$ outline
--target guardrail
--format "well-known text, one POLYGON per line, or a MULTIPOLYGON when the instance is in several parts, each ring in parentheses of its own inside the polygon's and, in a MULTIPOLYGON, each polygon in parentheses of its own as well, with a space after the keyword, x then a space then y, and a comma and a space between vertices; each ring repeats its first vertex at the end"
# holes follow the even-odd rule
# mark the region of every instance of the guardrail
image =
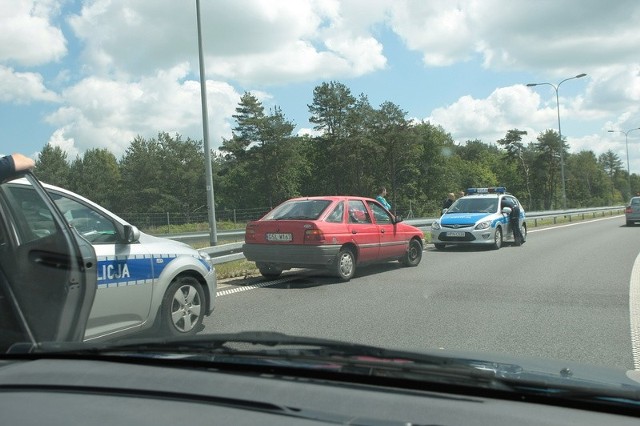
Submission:
MULTIPOLYGON (((555 225, 560 217, 572 222, 577 217, 584 221, 589 215, 593 218, 600 216, 612 215, 624 211, 625 206, 614 206, 612 207, 607 207, 583 209, 572 209, 560 211, 551 211, 531 212, 527 213, 527 223, 533 223, 533 227, 537 227, 542 220, 551 219, 555 225)), ((243 241, 199 249, 211 255, 214 264, 219 264, 237 260, 244 259, 242 249, 243 241)), ((420 218, 416 219, 407 219, 403 222, 413 225, 426 232, 430 229, 431 225, 437 218, 420 218)), ((208 233, 197 232, 177 235, 164 235, 164 237, 178 240, 201 239, 209 236, 208 233)), ((218 232, 218 236, 235 237, 244 235, 244 230, 218 232)))

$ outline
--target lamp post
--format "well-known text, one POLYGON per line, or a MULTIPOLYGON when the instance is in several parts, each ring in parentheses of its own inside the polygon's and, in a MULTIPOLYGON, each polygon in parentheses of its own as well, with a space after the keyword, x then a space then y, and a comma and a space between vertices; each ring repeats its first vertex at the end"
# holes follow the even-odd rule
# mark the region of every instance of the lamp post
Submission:
POLYGON ((628 179, 629 193, 631 193, 631 192, 630 169, 628 143, 628 134, 633 131, 636 130, 640 130, 640 126, 639 128, 633 128, 626 131, 614 130, 608 130, 608 132, 613 133, 623 133, 625 136, 626 156, 627 164, 628 179))
POLYGON ((554 88, 556 96, 557 109, 558 129, 560 144, 561 177, 562 183, 562 192, 563 208, 566 209, 566 194, 565 179, 564 156, 564 146, 563 146, 561 129, 560 114, 559 96, 558 92, 560 85, 566 81, 579 78, 586 76, 584 72, 573 77, 567 78, 561 81, 556 85, 547 82, 539 83, 530 83, 525 86, 532 87, 542 85, 548 85, 554 88))
POLYGON ((196 0, 197 29, 198 39, 199 65, 203 127, 203 134, 205 161, 206 185, 206 190, 208 209, 208 218, 210 230, 210 242, 211 246, 217 246, 217 230, 215 214, 215 201, 212 175, 211 154, 209 140, 208 115, 206 91, 206 80, 204 64, 200 10, 200 1, 196 0))

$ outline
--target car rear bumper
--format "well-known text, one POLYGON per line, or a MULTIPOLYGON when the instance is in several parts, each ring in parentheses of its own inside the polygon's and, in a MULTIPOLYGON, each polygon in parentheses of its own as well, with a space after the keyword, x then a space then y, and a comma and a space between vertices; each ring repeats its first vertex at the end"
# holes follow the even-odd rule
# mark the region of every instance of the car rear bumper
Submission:
POLYGON ((274 244, 248 244, 244 243, 242 250, 247 260, 264 263, 276 264, 285 269, 296 267, 303 268, 313 268, 329 266, 335 259, 340 249, 341 245, 296 245, 274 244))
POLYGON ((626 221, 636 221, 634 222, 640 221, 640 213, 626 213, 625 215, 626 221))

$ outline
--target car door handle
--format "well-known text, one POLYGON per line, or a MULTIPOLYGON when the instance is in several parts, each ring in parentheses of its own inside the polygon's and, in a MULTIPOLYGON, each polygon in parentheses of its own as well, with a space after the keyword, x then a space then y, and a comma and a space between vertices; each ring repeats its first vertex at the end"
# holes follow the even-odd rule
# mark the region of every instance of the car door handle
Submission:
POLYGON ((350 231, 353 233, 351 234, 357 234, 357 231, 355 230, 350 231))
POLYGON ((381 229, 381 233, 385 233, 385 230, 383 229, 381 229))

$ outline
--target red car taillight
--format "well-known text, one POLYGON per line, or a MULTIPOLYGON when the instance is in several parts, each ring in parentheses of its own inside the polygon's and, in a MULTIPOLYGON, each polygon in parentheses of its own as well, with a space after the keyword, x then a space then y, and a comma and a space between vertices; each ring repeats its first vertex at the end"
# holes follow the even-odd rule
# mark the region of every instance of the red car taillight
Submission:
POLYGON ((316 243, 319 242, 323 242, 325 239, 324 235, 322 231, 318 229, 307 229, 309 230, 305 230, 304 239, 305 242, 312 242, 316 243))
POLYGON ((625 210, 625 213, 629 214, 633 212, 631 206, 627 206, 625 210))
POLYGON ((255 241, 255 229, 248 227, 247 226, 245 233, 245 242, 248 242, 255 241))

